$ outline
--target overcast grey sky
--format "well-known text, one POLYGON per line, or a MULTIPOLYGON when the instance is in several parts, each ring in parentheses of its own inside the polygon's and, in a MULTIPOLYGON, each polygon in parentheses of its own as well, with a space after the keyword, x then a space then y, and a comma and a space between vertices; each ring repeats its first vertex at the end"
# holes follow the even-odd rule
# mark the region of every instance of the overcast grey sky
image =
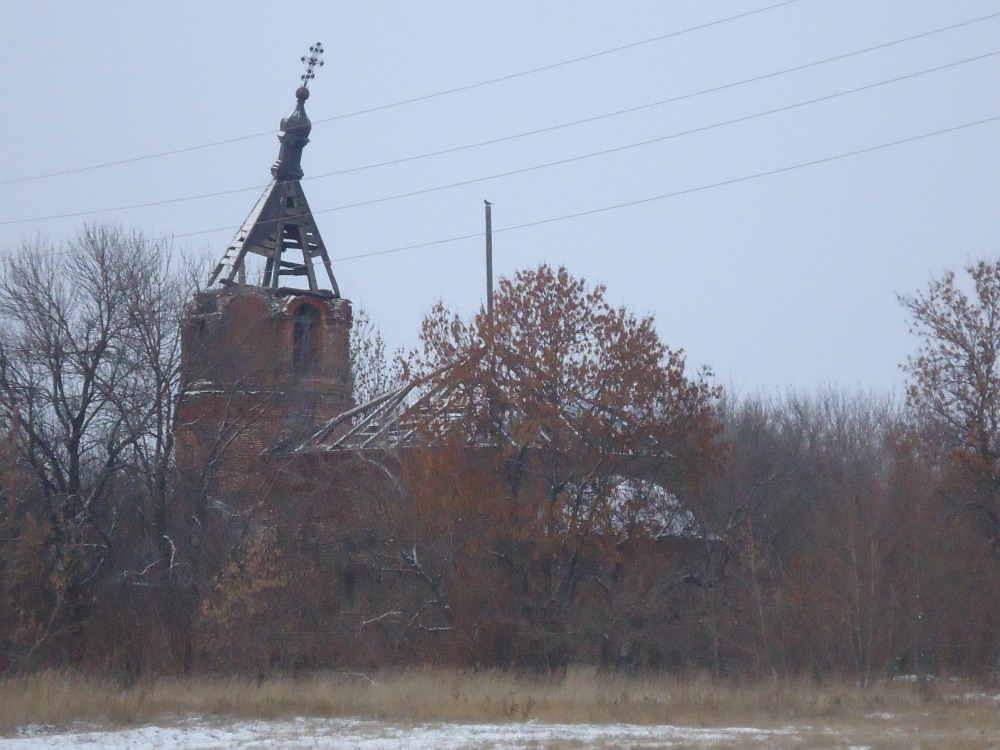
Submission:
POLYGON ((523 2, 95 2, 4 2, 0 34, 0 247, 39 237, 58 245, 89 221, 115 222, 217 261, 269 178, 279 120, 291 110, 308 45, 320 40, 327 51, 306 108, 315 125, 303 158, 305 189, 330 252, 343 294, 368 311, 393 345, 414 345, 422 316, 438 298, 465 315, 478 308, 484 296, 482 199, 492 200, 496 275, 547 262, 607 285, 610 300, 653 315, 666 342, 744 393, 831 385, 848 389, 899 390, 904 378, 898 366, 917 347, 894 295, 923 287, 931 276, 998 253, 1000 230, 1000 98, 1000 0, 794 0, 706 0, 523 2), (222 141, 232 142, 96 169, 29 178, 222 141), (503 141, 377 168, 373 165, 497 139, 503 141), (466 239, 393 252, 383 251, 469 235, 466 239), (585 215, 518 229, 505 229, 575 214, 585 215))

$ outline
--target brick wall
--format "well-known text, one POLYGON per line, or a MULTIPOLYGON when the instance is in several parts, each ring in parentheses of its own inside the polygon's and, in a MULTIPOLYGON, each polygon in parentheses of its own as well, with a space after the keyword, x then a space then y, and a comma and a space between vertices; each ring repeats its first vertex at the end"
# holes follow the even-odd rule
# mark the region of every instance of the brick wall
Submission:
POLYGON ((182 390, 177 403, 177 456, 179 469, 189 478, 197 478, 213 497, 237 502, 258 496, 268 479, 260 462, 260 454, 280 441, 305 437, 326 420, 353 406, 349 348, 351 305, 347 300, 318 298, 310 295, 284 295, 262 287, 237 287, 199 292, 186 310, 182 328, 182 390))

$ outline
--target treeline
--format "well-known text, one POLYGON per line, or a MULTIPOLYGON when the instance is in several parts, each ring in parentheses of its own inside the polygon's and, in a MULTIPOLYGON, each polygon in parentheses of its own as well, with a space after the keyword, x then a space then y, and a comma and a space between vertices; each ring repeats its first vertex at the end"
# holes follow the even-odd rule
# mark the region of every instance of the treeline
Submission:
MULTIPOLYGON (((424 383, 425 399, 401 419, 424 418, 410 444, 301 462, 293 455, 265 493, 226 503, 174 467, 172 408, 180 383, 178 319, 194 288, 191 272, 139 237, 94 227, 63 248, 26 247, 5 256, 0 289, 0 671, 70 667, 130 679, 146 674, 216 671, 258 674, 429 663, 550 670, 581 662, 613 669, 700 669, 723 675, 851 675, 863 683, 897 674, 963 674, 995 677, 1000 663, 1000 528, 996 466, 999 414, 994 361, 1000 322, 1000 264, 969 268, 975 293, 964 295, 954 275, 932 282, 924 293, 901 299, 924 346, 910 362, 907 401, 832 391, 774 398, 725 394, 659 340, 652 319, 607 304, 603 289, 544 266, 500 283, 494 320, 462 320, 439 306, 425 319, 420 348, 401 360, 399 372, 424 383)), ((369 393, 388 386, 391 372, 376 330, 355 343, 355 364, 369 393)))
POLYGON ((1000 562, 991 520, 969 501, 974 482, 964 468, 937 463, 924 450, 898 407, 888 400, 826 392, 813 397, 749 398, 723 405, 720 443, 726 450, 719 467, 682 493, 680 506, 665 501, 653 516, 593 523, 586 531, 548 515, 546 494, 522 483, 512 492, 510 472, 526 471, 508 456, 484 456, 453 445, 400 462, 399 487, 388 481, 351 485, 366 467, 349 463, 335 482, 338 508, 329 510, 330 486, 319 487, 307 505, 311 519, 269 516, 270 537, 251 536, 211 601, 200 622, 213 624, 212 666, 295 669, 334 665, 358 669, 393 664, 432 663, 550 670, 576 662, 612 668, 703 669, 722 675, 848 675, 864 683, 897 675, 958 674, 995 678, 1000 617, 994 594, 1000 590, 1000 562))
POLYGON ((705 484, 700 507, 721 541, 713 560, 717 585, 705 591, 713 667, 750 669, 757 673, 850 672, 863 683, 886 675, 951 673, 997 675, 1000 617, 990 592, 1000 591, 1000 566, 994 526, 971 501, 977 480, 959 458, 936 451, 898 405, 887 399, 826 391, 810 398, 792 395, 780 400, 745 399, 724 410, 725 435, 731 452, 721 472, 705 484))

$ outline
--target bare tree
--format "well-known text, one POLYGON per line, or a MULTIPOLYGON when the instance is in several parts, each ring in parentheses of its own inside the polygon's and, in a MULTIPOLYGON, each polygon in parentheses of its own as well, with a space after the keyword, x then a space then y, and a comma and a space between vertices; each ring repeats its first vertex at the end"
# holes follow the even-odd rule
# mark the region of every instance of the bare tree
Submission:
POLYGON ((115 564, 147 572, 157 565, 167 566, 170 544, 165 535, 166 480, 173 453, 173 395, 178 385, 179 349, 179 317, 193 277, 179 272, 166 246, 109 226, 88 226, 72 241, 58 248, 38 242, 23 245, 5 257, 0 275, 0 422, 16 447, 17 456, 36 486, 39 499, 32 510, 49 525, 58 568, 75 571, 68 577, 66 601, 71 605, 71 624, 78 627, 85 601, 84 587, 115 564), (146 544, 114 544, 136 528, 142 530, 146 544))
POLYGON ((354 376, 354 399, 357 404, 363 404, 401 384, 402 376, 398 363, 402 355, 398 350, 391 362, 386 345, 379 328, 362 308, 355 311, 350 340, 350 357, 351 369, 354 376))

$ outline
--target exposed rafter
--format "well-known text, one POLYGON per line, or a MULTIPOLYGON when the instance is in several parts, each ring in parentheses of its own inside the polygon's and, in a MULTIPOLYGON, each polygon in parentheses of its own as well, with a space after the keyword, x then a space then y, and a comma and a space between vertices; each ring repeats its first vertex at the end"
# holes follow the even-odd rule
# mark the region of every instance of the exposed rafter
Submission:
POLYGON ((238 232, 211 276, 209 284, 218 282, 224 285, 247 285, 245 260, 249 252, 266 258, 265 270, 260 286, 279 288, 281 276, 306 276, 311 291, 319 291, 315 267, 321 261, 334 296, 339 297, 340 293, 326 248, 312 214, 299 180, 281 182, 275 179, 269 184, 238 232), (301 254, 302 262, 288 260, 285 254, 290 251, 301 254))
POLYGON ((271 168, 273 178, 246 219, 210 276, 209 285, 216 283, 229 286, 248 285, 246 259, 248 254, 261 255, 265 260, 265 267, 259 286, 279 289, 282 276, 306 277, 311 292, 340 298, 340 294, 328 253, 310 209, 300 182, 303 175, 301 164, 302 150, 309 141, 311 124, 303 106, 309 95, 308 83, 314 76, 314 69, 322 64, 322 45, 318 43, 310 47, 310 55, 301 59, 307 63, 307 72, 302 76, 303 84, 296 91, 297 104, 292 113, 281 121, 279 157, 271 168), (325 290, 319 288, 316 268, 321 262, 331 289, 325 290))
MULTIPOLYGON (((457 365, 465 363, 466 359, 462 358, 439 368, 423 377, 417 378, 329 420, 304 441, 295 445, 275 446, 278 452, 289 451, 295 453, 315 451, 321 452, 378 448, 386 449, 413 445, 418 432, 443 416, 440 408, 431 405, 448 401, 447 394, 458 384, 446 375, 457 365)), ((474 356, 482 356, 478 351, 474 356)))

